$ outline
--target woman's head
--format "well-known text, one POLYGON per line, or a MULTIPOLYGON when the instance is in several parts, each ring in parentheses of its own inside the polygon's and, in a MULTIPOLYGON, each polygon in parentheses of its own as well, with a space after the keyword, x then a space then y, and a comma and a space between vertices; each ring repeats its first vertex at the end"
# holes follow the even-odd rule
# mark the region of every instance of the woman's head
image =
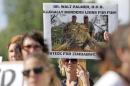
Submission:
POLYGON ((17 35, 13 37, 10 41, 8 45, 8 60, 11 61, 22 60, 23 59, 21 53, 20 45, 19 42, 21 41, 22 37, 22 35, 17 35))
POLYGON ((65 75, 65 73, 76 73, 77 65, 77 59, 59 59, 59 67, 62 73, 62 75, 65 75))
POLYGON ((113 33, 110 41, 110 45, 112 52, 114 52, 116 58, 117 56, 117 60, 118 59, 122 62, 119 64, 123 65, 122 64, 126 63, 130 64, 130 37, 129 39, 130 35, 130 26, 126 26, 128 27, 122 27, 117 30, 113 33))
MULTIPOLYGON (((32 53, 34 54, 30 54, 24 61, 24 69, 23 73, 24 77, 27 82, 28 86, 51 86, 52 84, 59 83, 58 81, 54 82, 55 78, 57 78, 56 75, 53 74, 55 74, 53 68, 49 62, 46 54, 44 53, 32 53)), ((55 84, 54 86, 56 86, 55 84)))
POLYGON ((41 52, 48 53, 48 48, 46 44, 45 45, 44 40, 42 34, 39 32, 32 32, 24 34, 22 39, 20 43, 22 51, 23 58, 24 57, 25 57, 30 54, 36 52, 41 52))
POLYGON ((104 64, 101 65, 103 65, 103 69, 105 69, 107 71, 108 69, 112 69, 117 70, 121 68, 123 64, 125 64, 130 65, 130 43, 129 39, 130 35, 130 28, 128 27, 119 27, 115 32, 114 30, 114 34, 113 32, 110 38, 109 43, 107 47, 103 49, 100 49, 102 50, 97 52, 99 53, 97 53, 101 59, 102 61, 100 62, 104 64), (108 66, 104 68, 104 66, 104 65, 108 66))

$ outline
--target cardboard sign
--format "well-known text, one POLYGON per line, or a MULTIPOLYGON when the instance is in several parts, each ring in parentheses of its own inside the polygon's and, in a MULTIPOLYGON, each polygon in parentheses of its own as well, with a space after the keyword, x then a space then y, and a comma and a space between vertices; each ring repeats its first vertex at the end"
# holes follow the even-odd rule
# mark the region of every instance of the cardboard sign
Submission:
POLYGON ((118 17, 117 12, 118 14, 117 7, 118 9, 117 5, 113 4, 112 5, 104 4, 100 4, 80 3, 43 3, 43 9, 44 29, 44 38, 48 41, 46 41, 49 47, 49 53, 50 57, 55 58, 68 58, 87 59, 97 59, 95 51, 98 49, 98 46, 103 46, 105 45, 103 33, 106 32, 110 33, 114 31, 117 27, 118 21, 118 17))
POLYGON ((22 73, 23 69, 23 63, 21 62, 2 62, 4 63, 0 63, 0 86, 23 86, 23 77, 22 73))

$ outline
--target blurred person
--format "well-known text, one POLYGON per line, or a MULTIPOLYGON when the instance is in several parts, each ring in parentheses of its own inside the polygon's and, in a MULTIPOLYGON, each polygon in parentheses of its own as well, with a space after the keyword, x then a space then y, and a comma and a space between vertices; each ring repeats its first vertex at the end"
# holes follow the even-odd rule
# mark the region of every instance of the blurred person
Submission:
POLYGON ((92 80, 90 83, 89 80, 89 75, 87 71, 85 71, 85 69, 81 66, 78 64, 77 59, 59 59, 59 67, 62 73, 62 75, 65 75, 67 77, 63 80, 62 81, 62 86, 79 86, 78 83, 78 79, 81 80, 82 84, 82 86, 94 86, 91 84, 93 84, 92 80))
MULTIPOLYGON (((99 59, 100 57, 100 60, 98 64, 99 68, 98 70, 100 75, 102 75, 106 73, 107 71, 111 69, 112 65, 111 64, 111 60, 106 58, 108 57, 106 56, 108 52, 109 52, 107 48, 108 48, 107 44, 106 46, 98 48, 97 52, 96 52, 99 59)), ((112 57, 112 56, 111 55, 111 57, 112 57)), ((96 64, 96 66, 97 66, 97 65, 96 64)))
POLYGON ((39 32, 35 32, 37 31, 33 32, 35 31, 27 33, 24 34, 22 39, 20 43, 22 55, 24 59, 27 55, 28 55, 35 52, 43 52, 48 54, 48 48, 46 44, 45 45, 44 40, 42 34, 39 32))
POLYGON ((26 81, 27 85, 28 86, 61 86, 60 82, 57 76, 56 77, 56 73, 52 65, 52 64, 49 63, 47 54, 39 52, 35 52, 37 53, 33 53, 27 56, 27 58, 25 58, 24 63, 24 68, 23 72, 24 80, 26 81))
POLYGON ((63 29, 63 43, 64 43, 70 40, 70 36, 71 38, 73 34, 73 30, 77 30, 76 29, 78 25, 77 21, 76 23, 77 18, 76 15, 73 15, 70 22, 69 21, 63 29))
POLYGON ((94 35, 95 29, 93 24, 91 24, 93 23, 89 21, 89 18, 86 14, 84 17, 84 23, 83 23, 86 28, 88 28, 90 36, 93 37, 94 37, 94 35))
POLYGON ((77 16, 75 15, 73 15, 71 19, 71 22, 67 23, 68 24, 64 27, 63 32, 63 43, 65 43, 71 41, 73 38, 74 40, 75 35, 75 31, 79 28, 79 25, 76 20, 77 20, 77 16))
POLYGON ((130 26, 122 28, 120 28, 115 31, 111 36, 110 41, 110 43, 107 49, 106 50, 105 54, 104 61, 108 61, 108 59, 110 63, 111 61, 111 65, 108 66, 110 66, 108 71, 98 80, 94 86, 130 86, 130 73, 129 75, 130 71, 130 43, 129 39, 130 35, 130 26))
POLYGON ((10 61, 14 61, 23 60, 21 52, 20 45, 19 43, 22 38, 22 35, 17 35, 13 37, 12 38, 9 43, 8 46, 8 60, 10 61))

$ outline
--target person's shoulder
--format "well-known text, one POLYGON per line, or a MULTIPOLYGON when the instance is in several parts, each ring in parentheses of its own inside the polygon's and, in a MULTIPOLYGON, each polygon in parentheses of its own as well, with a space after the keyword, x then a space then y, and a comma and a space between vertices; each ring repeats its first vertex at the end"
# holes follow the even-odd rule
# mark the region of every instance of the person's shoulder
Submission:
POLYGON ((103 75, 96 83, 94 86, 119 86, 116 84, 122 83, 122 81, 120 77, 116 72, 112 71, 109 71, 103 75))

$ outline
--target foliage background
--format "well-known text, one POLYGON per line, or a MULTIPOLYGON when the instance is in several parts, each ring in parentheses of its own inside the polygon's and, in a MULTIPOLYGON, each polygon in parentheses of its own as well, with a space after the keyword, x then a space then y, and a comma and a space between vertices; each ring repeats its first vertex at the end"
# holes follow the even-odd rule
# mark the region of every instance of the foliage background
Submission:
MULTIPOLYGON (((48 2, 55 3, 79 3, 82 1, 78 0, 4 0, 5 7, 5 11, 8 17, 8 24, 7 28, 1 31, 0 34, 0 55, 4 57, 4 61, 7 60, 7 46, 9 42, 10 39, 15 35, 20 34, 34 30, 38 30, 43 31, 43 16, 42 3, 47 3, 45 2, 50 3, 48 2)), ((96 66, 97 61, 93 60, 88 60, 87 63, 87 67, 89 68, 87 68, 90 73, 91 77, 94 78, 97 76, 97 67, 94 67, 95 64, 96 66)), ((58 68, 57 59, 53 59, 52 61, 55 65, 58 75, 60 76, 59 72, 57 71, 59 70, 58 68)))

